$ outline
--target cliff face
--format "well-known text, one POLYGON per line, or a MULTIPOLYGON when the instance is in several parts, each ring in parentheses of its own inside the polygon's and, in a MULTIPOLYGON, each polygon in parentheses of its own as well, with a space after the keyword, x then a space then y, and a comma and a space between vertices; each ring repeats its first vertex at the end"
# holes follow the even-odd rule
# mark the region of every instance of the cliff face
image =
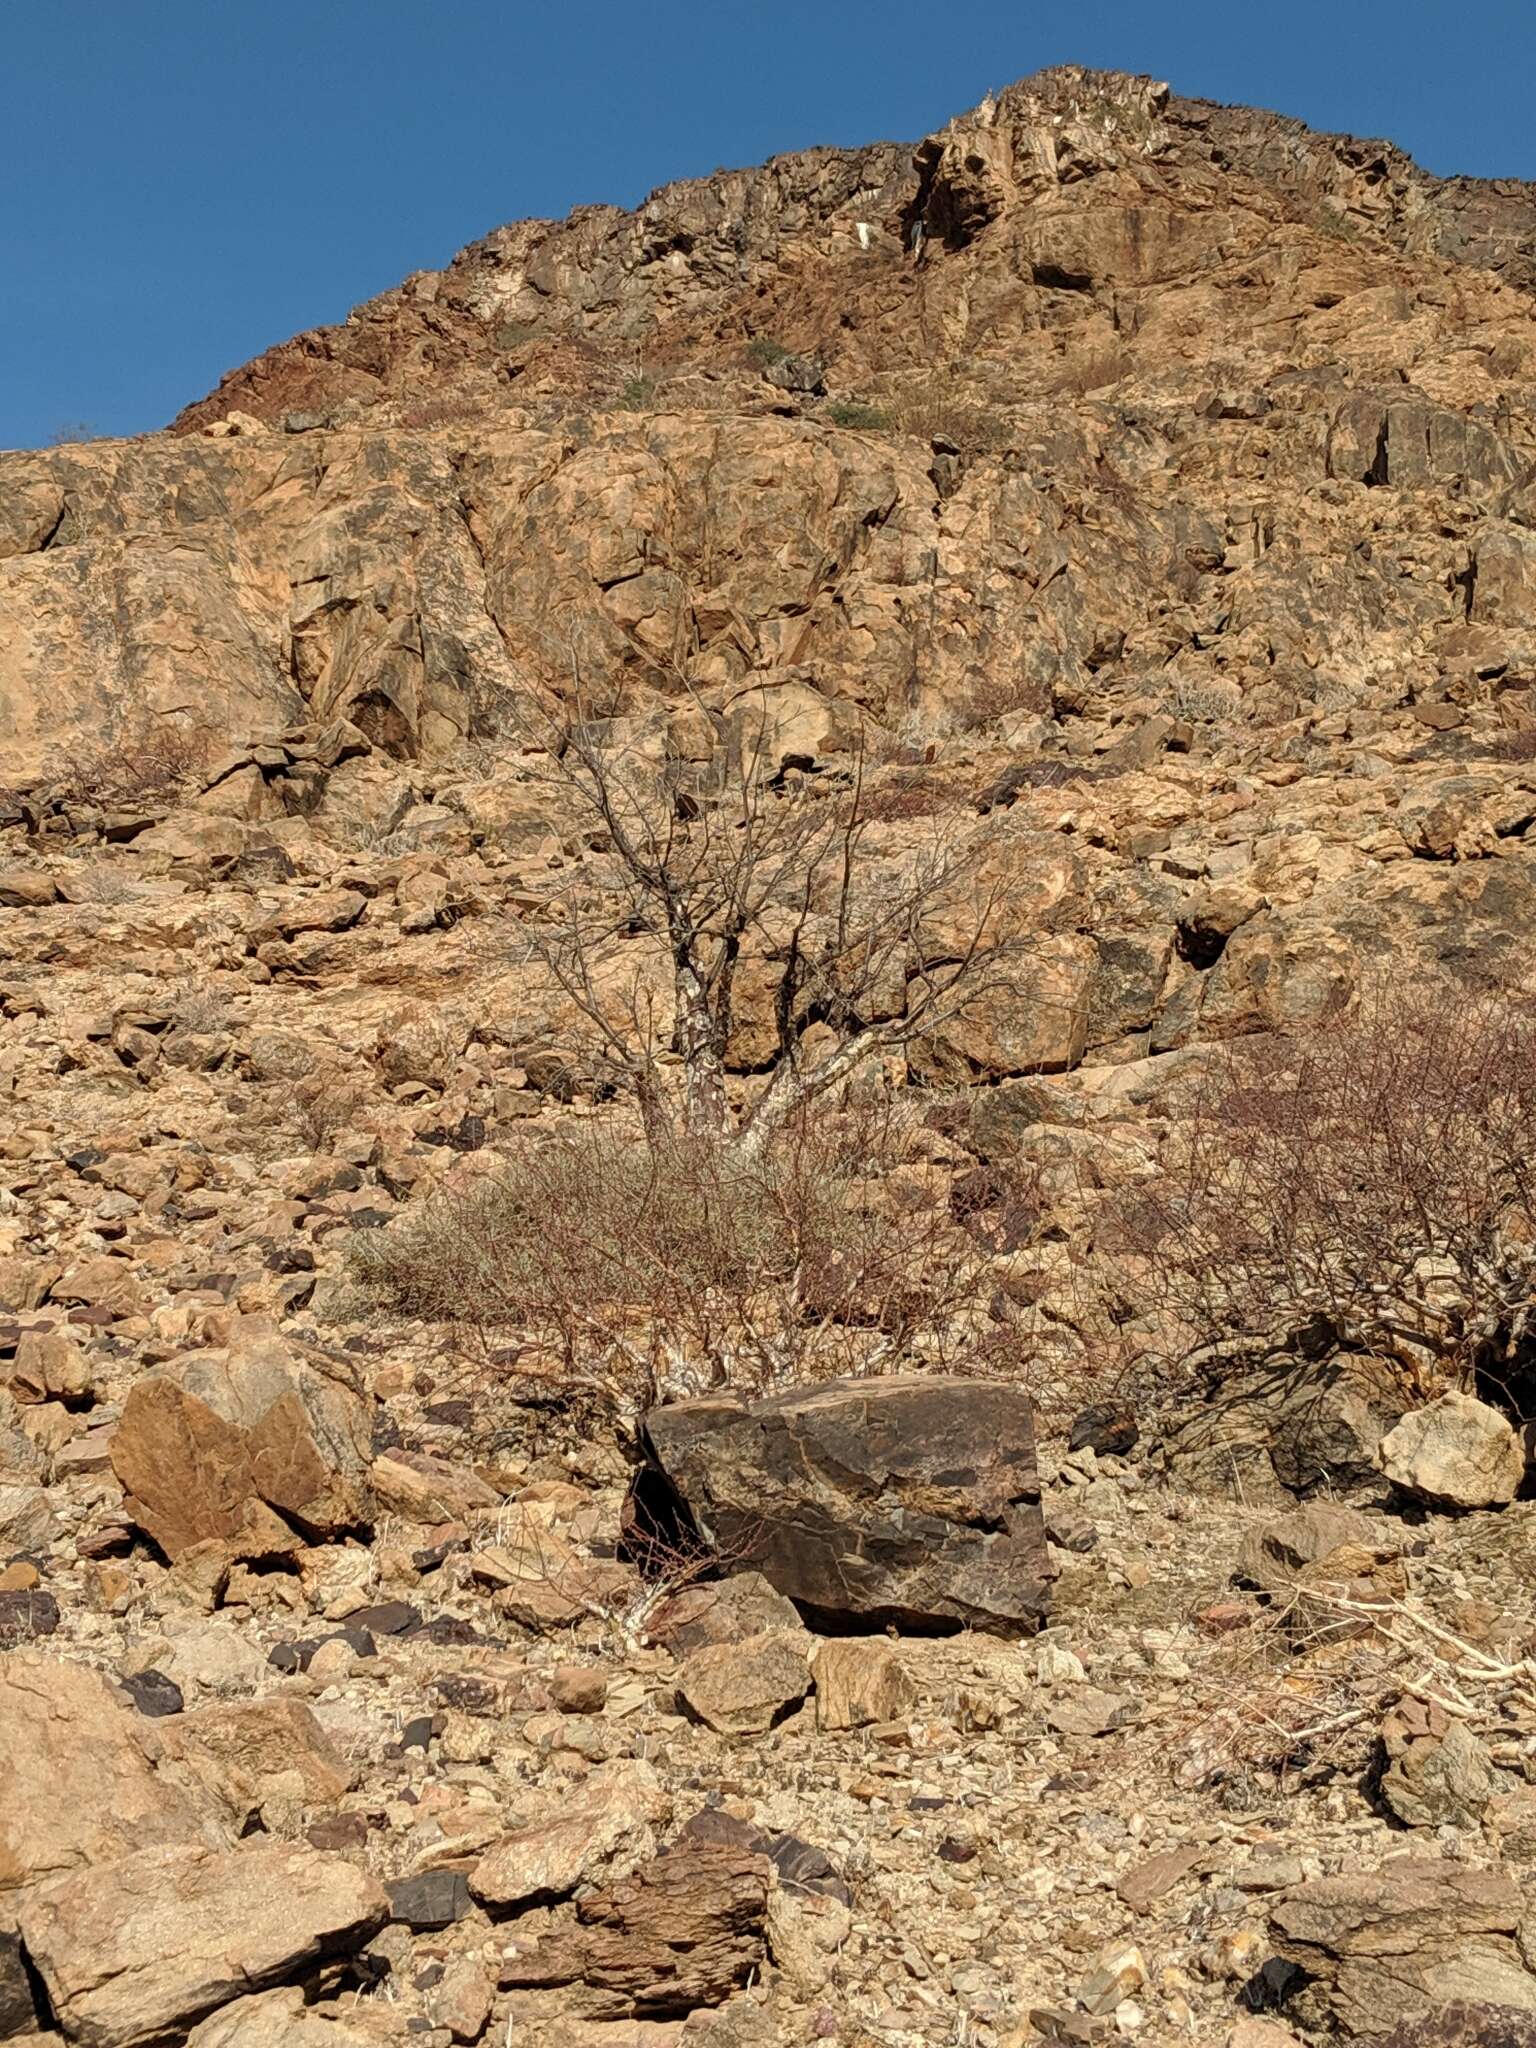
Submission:
POLYGON ((1187 888, 1240 880, 1253 898, 1242 937, 1199 990, 1207 1023, 1237 1030, 1317 997, 1318 958, 1394 940, 1393 904, 1434 935, 1454 893, 1509 936, 1524 929, 1536 608, 1536 195, 1529 186, 1434 180, 1387 144, 1321 136, 1275 116, 1178 99, 1150 80, 1062 69, 1022 82, 918 145, 807 153, 661 190, 633 215, 602 208, 501 229, 450 263, 234 372, 165 434, 0 459, 0 773, 40 816, 83 759, 172 756, 192 811, 255 828, 298 815, 345 830, 395 831, 424 802, 478 846, 512 830, 506 707, 520 688, 567 692, 578 670, 624 718, 671 718, 683 697, 723 717, 747 694, 772 706, 785 751, 825 763, 863 732, 927 765, 945 797, 964 802, 999 774, 1074 775, 1072 917, 1103 984, 1098 1039, 1121 1056, 1187 1035, 1191 997, 1171 949, 1187 888), (1140 932, 1135 997, 1114 995, 1104 938, 1140 932), (1220 995, 1254 948, 1241 996, 1220 995))

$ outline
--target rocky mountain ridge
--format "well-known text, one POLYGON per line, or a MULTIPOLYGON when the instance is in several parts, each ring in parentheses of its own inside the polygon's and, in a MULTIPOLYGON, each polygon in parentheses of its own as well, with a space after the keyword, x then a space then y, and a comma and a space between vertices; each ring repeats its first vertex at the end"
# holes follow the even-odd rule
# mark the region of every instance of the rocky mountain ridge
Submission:
MULTIPOLYGON (((1523 984, 1536 914, 1536 193, 1517 183, 1430 179, 1393 148, 1175 97, 1153 81, 1064 69, 1021 82, 918 145, 812 152, 489 236, 450 264, 235 372, 163 434, 0 458, 0 2039, 46 2048, 452 2048, 758 2048, 1054 2041, 1523 2041, 1536 2011, 1536 1631, 1524 1304, 1473 1391, 1445 1391, 1362 1345, 1219 1353, 1204 1388, 1122 1379, 1123 1341, 1156 1322, 1151 1265, 1125 1293, 1126 1227, 1186 1140, 1189 1095, 1225 1046, 1315 1045, 1356 1007, 1448 1045, 1473 991, 1523 984), (553 788, 518 707, 582 692, 614 745, 707 779, 750 720, 776 786, 861 796, 873 873, 898 877, 929 838, 985 828, 974 889, 1000 942, 999 969, 967 1012, 883 1061, 904 1148, 868 1202, 963 1243, 960 1349, 1005 1348, 1008 1374, 893 1376, 674 1403, 633 1434, 479 1299, 431 1313, 367 1284, 446 1232, 457 1250, 495 1173, 604 1127, 613 1091, 531 945, 559 892, 600 888, 603 842, 553 788)), ((772 962, 745 949, 725 1065, 746 1099, 775 1043, 772 962)), ((1411 1276, 1455 1315, 1453 1261, 1411 1276)))

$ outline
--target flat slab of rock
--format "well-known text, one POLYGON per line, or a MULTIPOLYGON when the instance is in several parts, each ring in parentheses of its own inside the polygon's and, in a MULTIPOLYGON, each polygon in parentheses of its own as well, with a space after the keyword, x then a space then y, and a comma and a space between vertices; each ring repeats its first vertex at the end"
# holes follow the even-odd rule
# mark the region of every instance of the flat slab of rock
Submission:
POLYGON ((1456 2001, 1536 2012, 1536 1978, 1526 1969, 1516 1935, 1526 1910, 1520 1885, 1511 1875, 1440 1860, 1403 1858, 1377 1869, 1309 1881, 1284 1894, 1271 1908, 1271 1932, 1277 1953, 1307 1973, 1305 2017, 1356 2035, 1378 2035, 1456 2001))
POLYGON ((1013 1634, 1033 1632, 1047 1613, 1051 1570, 1043 1528, 1031 1402, 1015 1388, 951 1377, 894 1377, 830 1382, 751 1404, 715 1397, 652 1410, 645 1422, 648 1465, 635 1486, 635 1514, 678 1541, 694 1535, 720 1554, 742 1558, 809 1615, 922 1631, 973 1628, 1013 1634))
POLYGON ((62 2031, 88 2048, 136 2048, 189 2025, 226 2004, 322 1959, 351 1953, 388 1918, 388 1898, 374 1878, 339 1857, 287 1846, 252 1845, 221 1851, 185 1845, 154 1848, 53 1881, 29 1896, 18 1919, 22 1941, 46 1988, 62 2031))
POLYGON ((1468 1510, 1503 1505, 1513 1500, 1523 1481, 1526 1461, 1523 1448, 1510 1422, 1500 1411, 1472 1397, 1453 1392, 1422 1408, 1411 1411, 1380 1441, 1379 1458, 1382 1471, 1395 1485, 1430 1503, 1468 1510))

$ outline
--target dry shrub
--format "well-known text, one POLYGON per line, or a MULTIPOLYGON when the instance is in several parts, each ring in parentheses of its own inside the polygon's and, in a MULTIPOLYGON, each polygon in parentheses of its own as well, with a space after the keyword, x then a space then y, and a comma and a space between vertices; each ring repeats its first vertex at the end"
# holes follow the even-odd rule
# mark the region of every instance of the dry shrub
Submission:
POLYGON ((185 788, 199 781, 202 757, 195 737, 184 728, 169 723, 155 723, 82 755, 56 764, 50 781, 54 798, 66 802, 131 806, 171 801, 185 788))
POLYGON ((976 1358, 984 1275, 1003 1199, 995 1189, 970 1196, 973 1213, 957 1213, 923 1167, 904 1165, 909 1125, 904 1113, 882 1106, 794 1118, 760 1159, 750 1161, 717 1144, 679 1138, 660 1148, 599 1122, 519 1147, 386 1229, 358 1236, 351 1272, 378 1307, 522 1338, 542 1370, 573 1394, 596 1392, 626 1415, 659 1399, 724 1387, 748 1395, 840 1375, 886 1372, 914 1364, 953 1370, 976 1358))
POLYGON ((955 730, 966 733, 979 731, 1014 713, 1023 712, 1038 716, 1047 716, 1053 711, 1050 689, 1033 677, 999 672, 988 672, 973 677, 954 705, 952 717, 955 730))
POLYGON ((1009 421, 1002 405, 958 382, 952 373, 909 380, 883 402, 888 423, 899 431, 927 441, 946 440, 967 455, 997 454, 1007 448, 1010 441, 1009 421))
POLYGON ((1352 1012, 1301 1040, 1265 1039, 1225 1050, 1199 1083, 1188 1119, 1173 1129, 1159 1175, 1123 1205, 1116 1225, 1140 1295, 1173 1321, 1172 1354, 1213 1367, 1240 1358, 1291 1352, 1318 1358, 1341 1348, 1393 1360, 1415 1387, 1523 1381, 1536 1361, 1527 1334, 1536 1272, 1536 1010, 1524 995, 1431 980, 1408 990, 1373 985, 1352 1012))
POLYGON ((289 1120, 310 1151, 317 1153, 326 1151, 337 1134, 353 1126, 365 1100, 365 1092, 360 1083, 334 1067, 319 1066, 296 1081, 289 1098, 289 1120))

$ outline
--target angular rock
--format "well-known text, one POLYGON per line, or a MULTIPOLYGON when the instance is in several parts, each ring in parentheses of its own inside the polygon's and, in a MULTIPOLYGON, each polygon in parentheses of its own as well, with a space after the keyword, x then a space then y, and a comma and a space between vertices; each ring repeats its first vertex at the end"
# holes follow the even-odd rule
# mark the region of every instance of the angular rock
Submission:
POLYGON ((1525 1475, 1525 1454, 1510 1421, 1496 1409, 1468 1395, 1450 1392, 1426 1407, 1409 1412, 1382 1440, 1378 1451, 1382 1472, 1397 1486, 1423 1500, 1451 1508, 1474 1509, 1506 1504, 1515 1498, 1525 1475))
POLYGON ((887 1644, 876 1639, 844 1638, 819 1641, 811 1655, 811 1668, 815 1682, 817 1727, 827 1731, 846 1731, 873 1723, 896 1721, 909 1713, 917 1694, 900 1658, 887 1644))
POLYGON ((453 1461, 422 1452, 393 1451, 375 1461, 371 1474, 373 1489, 381 1509, 410 1522, 431 1526, 445 1522, 466 1520, 497 1509, 502 1498, 473 1472, 453 1461))
POLYGON ((682 1657, 709 1644, 736 1642, 767 1631, 793 1629, 801 1625, 796 1606, 757 1572, 740 1572, 718 1581, 686 1585, 660 1602, 651 1614, 646 1631, 648 1639, 682 1657))
POLYGON ((1277 1954, 1307 1974, 1302 2012, 1352 2035, 1374 2036, 1457 2001, 1536 2011, 1536 1979, 1526 1967, 1516 1933, 1527 1911, 1520 1886, 1509 1874, 1436 1860, 1403 1859, 1378 1868, 1310 1881, 1283 1895, 1271 1908, 1271 1932, 1277 1954))
POLYGON ((52 1501, 48 1489, 40 1485, 18 1484, 14 1485, 0 1484, 0 1555, 13 1555, 19 1552, 45 1553, 58 1530, 52 1501))
POLYGON ((85 1865, 101 1866, 135 1849, 180 1842, 220 1843, 228 1839, 225 1821, 209 1806, 190 1775, 171 1764, 152 1727, 124 1706, 99 1673, 22 1649, 0 1657, 0 1883, 0 1896, 85 1865))
POLYGON ((625 1875, 656 1850, 656 1828, 667 1818, 670 1804, 652 1767, 640 1761, 620 1761, 601 1766, 582 1784, 491 1845, 473 1869, 469 1882, 474 1897, 490 1909, 504 1911, 563 1897, 599 1876, 625 1875))
POLYGON ((350 1954, 388 1918, 388 1898, 375 1880, 342 1859, 311 1850, 254 1843, 222 1852, 189 1845, 145 1849, 109 1864, 54 1880, 28 1896, 20 1916, 20 1934, 65 2033, 88 2048, 134 2048, 187 2026, 232 2000, 328 1957, 350 1954))
POLYGON ((1051 1572, 1041 1514, 1031 1402, 1015 1388, 936 1376, 837 1381, 748 1404, 719 1397, 651 1410, 644 1427, 648 1465, 637 1485, 637 1510, 725 1554, 747 1557, 771 1584, 809 1613, 917 1629, 973 1627, 1007 1633, 1033 1632, 1046 1613, 1051 1572))
POLYGON ((1506 1782, 1478 1738, 1462 1721, 1451 1719, 1441 1708, 1407 1695, 1385 1719, 1381 1737, 1387 1762, 1380 1780, 1381 1797, 1400 1821, 1409 1826, 1475 1826, 1506 1782))
POLYGON ((417 1931, 439 1931, 454 1924, 472 1910, 473 1903, 464 1871, 443 1869, 428 1871, 393 1881, 387 1887, 391 1920, 417 1931))
POLYGON ((304 1703, 296 1699, 274 1698, 215 1703, 178 1716, 161 1734, 168 1753, 186 1760, 191 1767, 206 1766, 211 1776, 251 1804, 259 1805, 264 1781, 292 1771, 301 1783, 306 1804, 316 1806, 335 1803, 351 1786, 356 1775, 304 1703))
POLYGON ((668 2018, 720 2003, 761 1969, 764 1958, 769 1879, 763 1859, 730 1847, 712 1845, 658 1856, 626 1880, 578 1901, 574 1924, 554 1931, 501 1965, 501 1986, 535 1988, 584 1983, 593 1994, 597 2017, 668 2018))
POLYGON ((678 1698, 695 1718, 720 1734, 757 1735, 764 1733, 807 1695, 812 1683, 808 1654, 810 1640, 803 1629, 765 1632, 739 1643, 709 1645, 695 1652, 682 1664, 677 1677, 678 1698))
POLYGON ((195 1353, 137 1381, 129 1394, 112 1448, 112 1466, 127 1496, 126 1511, 173 1561, 204 1541, 220 1541, 232 1557, 270 1554, 296 1543, 289 1523, 309 1534, 337 1534, 368 1517, 374 1508, 366 1477, 371 1454, 372 1403, 337 1369, 310 1361, 268 1324, 245 1318, 235 1324, 228 1348, 195 1353))
POLYGON ((307 2008, 302 1990, 290 1986, 239 1998, 203 2021, 188 2034, 185 2048, 378 2048, 377 2036, 371 2029, 307 2008))

